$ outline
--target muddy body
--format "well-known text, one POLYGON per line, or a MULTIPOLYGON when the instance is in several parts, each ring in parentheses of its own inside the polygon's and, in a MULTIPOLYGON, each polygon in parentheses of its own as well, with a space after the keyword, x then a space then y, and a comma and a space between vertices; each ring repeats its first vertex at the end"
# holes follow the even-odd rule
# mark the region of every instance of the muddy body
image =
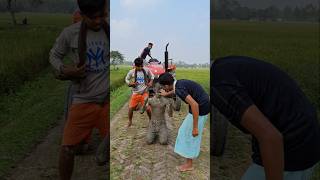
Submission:
POLYGON ((167 122, 168 114, 167 109, 169 105, 169 100, 163 97, 154 96, 154 97, 148 99, 148 103, 151 107, 151 120, 149 121, 147 133, 147 144, 151 144, 155 142, 157 135, 159 139, 160 144, 167 144, 168 142, 168 131, 167 122))

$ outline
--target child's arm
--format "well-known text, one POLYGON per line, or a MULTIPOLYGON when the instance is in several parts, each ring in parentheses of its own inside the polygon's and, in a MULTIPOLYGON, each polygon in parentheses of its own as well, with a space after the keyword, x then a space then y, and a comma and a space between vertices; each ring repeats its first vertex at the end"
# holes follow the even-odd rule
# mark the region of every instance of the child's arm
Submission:
POLYGON ((146 98, 144 102, 144 104, 140 112, 142 115, 146 109, 146 108, 150 102, 149 103, 149 98, 146 98))

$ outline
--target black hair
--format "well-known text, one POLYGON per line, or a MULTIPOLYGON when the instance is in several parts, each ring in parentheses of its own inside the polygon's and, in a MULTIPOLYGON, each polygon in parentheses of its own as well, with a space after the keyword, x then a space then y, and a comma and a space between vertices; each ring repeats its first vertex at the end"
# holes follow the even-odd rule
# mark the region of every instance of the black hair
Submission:
POLYGON ((158 79, 159 83, 162 85, 173 85, 174 81, 174 79, 172 75, 170 73, 166 72, 166 73, 160 75, 158 79))
POLYGON ((81 13, 85 15, 89 15, 89 16, 99 12, 103 13, 105 8, 106 8, 106 0, 77 0, 78 5, 81 12, 81 13))
POLYGON ((153 46, 153 43, 149 42, 151 43, 147 44, 153 46))
POLYGON ((143 59, 139 57, 135 59, 134 62, 135 66, 139 66, 143 65, 143 59))

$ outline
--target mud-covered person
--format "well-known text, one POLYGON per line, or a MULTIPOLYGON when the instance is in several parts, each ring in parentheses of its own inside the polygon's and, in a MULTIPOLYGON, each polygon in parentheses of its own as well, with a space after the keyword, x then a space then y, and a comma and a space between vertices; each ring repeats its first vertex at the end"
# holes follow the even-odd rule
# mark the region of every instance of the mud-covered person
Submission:
POLYGON ((107 4, 105 0, 79 0, 77 1, 82 17, 82 21, 65 28, 59 36, 50 52, 50 62, 63 79, 71 79, 74 87, 76 90, 72 97, 72 101, 71 106, 64 129, 62 143, 59 160, 59 165, 60 179, 65 180, 71 179, 74 163, 75 150, 79 144, 89 136, 93 128, 97 128, 103 138, 109 135, 109 58, 109 26, 106 20, 108 16, 107 4), (69 53, 75 65, 65 65, 62 61, 67 54, 69 53))
POLYGON ((197 83, 193 81, 184 79, 178 80, 174 80, 173 76, 169 73, 165 73, 159 76, 159 83, 164 87, 160 91, 160 95, 165 96, 170 96, 173 94, 175 94, 186 103, 189 105, 189 112, 183 121, 183 122, 179 129, 175 145, 174 152, 187 159, 185 163, 177 167, 177 170, 181 171, 181 172, 193 170, 193 160, 199 156, 202 136, 203 130, 208 117, 210 111, 210 107, 209 96, 201 86, 197 83))
MULTIPOLYGON (((139 57, 134 60, 135 67, 128 72, 125 78, 125 82, 126 82, 128 86, 132 88, 132 93, 129 104, 128 116, 129 120, 128 125, 129 128, 132 124, 133 115, 133 111, 138 109, 138 107, 142 107, 145 103, 145 101, 148 97, 149 96, 148 91, 148 87, 151 87, 153 83, 154 76, 151 71, 147 68, 143 67, 143 59, 139 57)), ((151 111, 150 107, 147 107, 147 113, 150 120, 151 118, 151 111)))
POLYGON ((290 78, 287 74, 275 66, 266 62, 252 58, 237 56, 218 58, 213 64, 211 68, 211 102, 231 123, 244 132, 252 135, 253 164, 247 170, 241 180, 310 180, 314 168, 320 159, 320 128, 315 109, 294 80, 290 78))

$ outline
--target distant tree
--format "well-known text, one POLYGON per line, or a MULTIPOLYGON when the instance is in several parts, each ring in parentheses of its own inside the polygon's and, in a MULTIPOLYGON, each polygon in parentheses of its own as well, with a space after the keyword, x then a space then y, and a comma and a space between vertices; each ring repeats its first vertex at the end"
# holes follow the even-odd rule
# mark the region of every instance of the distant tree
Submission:
POLYGON ((270 6, 266 8, 265 11, 265 15, 267 19, 275 21, 273 20, 275 20, 279 17, 280 13, 280 10, 275 6, 270 6))
POLYGON ((313 21, 311 20, 316 20, 317 16, 318 16, 316 7, 315 6, 311 4, 307 4, 303 9, 302 7, 301 13, 304 19, 310 20, 313 21))
POLYGON ((302 12, 300 8, 296 6, 293 11, 293 13, 295 20, 301 20, 301 18, 302 12))
POLYGON ((121 64, 125 63, 124 62, 124 56, 118 51, 111 51, 110 54, 111 65, 115 66, 114 67, 114 70, 116 70, 116 65, 121 64))
POLYGON ((283 10, 283 17, 284 19, 289 20, 293 19, 293 17, 294 17, 292 8, 288 6, 286 6, 283 10))
POLYGON ((247 7, 237 7, 234 11, 234 18, 236 18, 242 20, 246 20, 250 19, 251 15, 251 12, 249 8, 247 7))

